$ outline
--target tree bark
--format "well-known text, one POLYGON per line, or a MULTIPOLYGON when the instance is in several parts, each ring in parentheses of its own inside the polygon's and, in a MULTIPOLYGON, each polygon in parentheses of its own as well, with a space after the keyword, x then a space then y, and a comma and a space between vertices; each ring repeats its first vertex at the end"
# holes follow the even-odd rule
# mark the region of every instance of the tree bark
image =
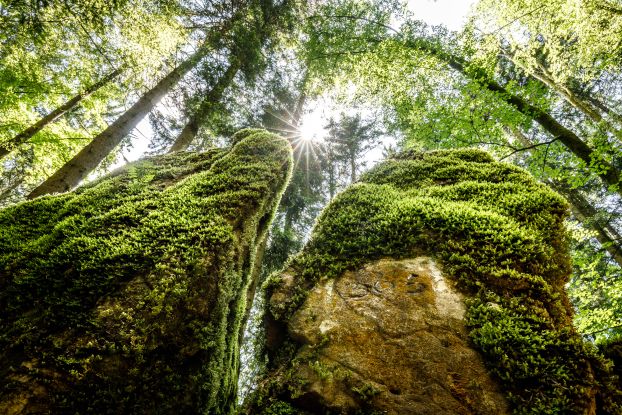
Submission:
MULTIPOLYGON (((558 84, 553 78, 546 68, 539 64, 537 70, 533 72, 533 76, 538 80, 551 89, 558 92, 569 104, 584 114, 598 124, 604 120, 602 115, 597 108, 593 107, 590 103, 583 100, 578 96, 569 88, 567 86, 558 84)), ((615 131, 614 126, 609 127, 615 131)))
POLYGON ((209 50, 206 43, 197 51, 178 66, 160 81, 112 124, 96 137, 74 157, 28 195, 28 200, 43 195, 69 191, 76 186, 92 171, 98 166, 101 162, 136 126, 153 108, 163 96, 167 94, 177 83, 188 72, 206 55, 209 50))
POLYGON ((566 198, 571 205, 571 209, 575 217, 587 228, 595 231, 595 237, 602 246, 610 255, 613 260, 622 268, 622 237, 615 228, 608 223, 595 219, 598 212, 591 204, 588 199, 581 194, 577 189, 573 189, 562 183, 553 180, 549 182, 552 187, 566 198))
POLYGON ((293 114, 292 114, 290 122, 293 128, 297 130, 300 125, 302 120, 303 111, 307 100, 307 95, 306 88, 309 77, 309 73, 308 68, 303 77, 301 85, 300 90, 299 96, 293 114))
POLYGON ((439 47, 425 40, 416 41, 406 41, 406 46, 416 49, 440 59, 453 69, 470 79, 476 81, 483 87, 490 91, 497 93, 499 98, 514 107, 521 113, 537 122, 541 127, 564 145, 571 152, 588 166, 598 166, 600 170, 597 174, 606 184, 614 188, 618 194, 622 194, 622 187, 620 183, 620 174, 619 170, 606 161, 599 158, 594 152, 592 148, 573 132, 561 124, 548 113, 542 110, 521 97, 512 93, 489 76, 482 68, 470 67, 467 61, 459 57, 446 52, 439 47))
POLYGON ((227 69, 210 91, 206 94, 196 112, 191 115, 188 121, 176 139, 169 151, 169 153, 186 150, 190 145, 198 133, 199 129, 202 124, 215 110, 225 91, 230 85, 241 66, 241 61, 238 57, 233 57, 227 69))
POLYGON ((590 119, 596 123, 603 123, 609 131, 615 135, 618 139, 622 138, 621 132, 615 124, 620 121, 611 110, 601 103, 595 98, 589 96, 585 97, 575 91, 567 85, 561 84, 555 81, 552 75, 548 70, 541 62, 537 61, 537 67, 532 70, 530 70, 516 61, 512 52, 504 51, 502 55, 515 65, 521 67, 530 74, 530 78, 553 91, 557 92, 567 103, 590 119), (604 116, 608 116, 609 120, 604 116))
POLYGON ((351 183, 355 183, 356 181, 356 159, 354 154, 353 151, 350 155, 349 159, 351 174, 351 183))
POLYGON ((2 143, 0 147, 0 159, 7 155, 16 148, 27 141, 46 126, 54 122, 66 113, 76 107, 83 99, 88 97, 107 84, 123 72, 123 68, 119 68, 111 72, 100 80, 76 95, 57 108, 6 142, 2 143))

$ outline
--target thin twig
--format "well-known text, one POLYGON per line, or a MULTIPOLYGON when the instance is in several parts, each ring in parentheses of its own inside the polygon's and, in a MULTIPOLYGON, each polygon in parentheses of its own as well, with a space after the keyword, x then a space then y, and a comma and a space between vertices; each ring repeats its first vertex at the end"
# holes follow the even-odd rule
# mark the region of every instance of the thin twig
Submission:
POLYGON ((505 159, 516 153, 523 151, 529 150, 540 146, 545 145, 549 146, 554 142, 559 140, 559 138, 556 138, 552 140, 547 142, 534 144, 529 146, 518 149, 512 152, 501 158, 500 157, 500 161, 505 159))
POLYGON ((588 333, 584 333, 583 336, 591 336, 595 334, 603 332, 609 330, 618 328, 622 328, 622 324, 620 324, 618 325, 612 326, 599 330, 588 333))

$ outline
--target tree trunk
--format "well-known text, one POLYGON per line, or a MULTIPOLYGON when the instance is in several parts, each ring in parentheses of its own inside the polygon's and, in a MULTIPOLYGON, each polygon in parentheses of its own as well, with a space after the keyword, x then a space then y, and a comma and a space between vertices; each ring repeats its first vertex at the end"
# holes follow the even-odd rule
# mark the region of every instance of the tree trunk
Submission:
POLYGON ((575 217, 587 228, 596 232, 595 236, 598 241, 616 263, 622 267, 622 237, 615 228, 608 223, 595 218, 598 212, 591 204, 588 199, 581 194, 577 189, 573 189, 566 185, 557 181, 552 180, 548 182, 552 187, 566 198, 571 205, 571 209, 575 217))
POLYGON ((98 166, 101 162, 136 126, 153 108, 163 96, 167 94, 177 83, 188 72, 205 56, 208 51, 207 43, 178 66, 146 93, 128 110, 111 125, 96 137, 74 157, 28 195, 28 200, 42 195, 63 192, 70 190, 76 186, 92 171, 98 166))
POLYGON ((349 160, 350 164, 351 176, 351 183, 355 183, 356 181, 356 160, 353 153, 352 155, 351 153, 349 160))
POLYGON ((113 71, 91 86, 79 93, 63 104, 6 142, 2 143, 0 147, 0 158, 4 157, 20 145, 28 141, 33 136, 49 124, 54 122, 63 115, 77 106, 83 99, 88 97, 111 81, 123 72, 123 67, 113 71))
POLYGON ((337 180, 335 168, 335 156, 333 152, 332 147, 328 147, 328 155, 327 159, 328 163, 328 175, 329 173, 328 181, 329 201, 333 199, 336 193, 337 187, 336 179, 337 180))
POLYGON ((619 140, 622 136, 620 130, 613 124, 620 121, 613 112, 603 104, 593 97, 586 97, 576 92, 570 87, 556 82, 551 74, 548 70, 541 62, 537 61, 537 67, 530 71, 514 59, 514 54, 508 51, 504 51, 502 55, 515 65, 521 67, 530 74, 531 78, 537 81, 544 86, 558 93, 567 103, 590 119, 596 123, 604 123, 607 129, 615 135, 619 140), (604 117, 609 115, 609 120, 604 117))
MULTIPOLYGON (((539 65, 538 69, 533 72, 533 76, 551 89, 558 92, 566 101, 568 103, 576 109, 584 114, 598 124, 604 120, 602 114, 593 106, 590 103, 583 100, 578 96, 569 88, 567 86, 558 84, 552 77, 548 71, 541 65, 539 65)), ((612 130, 616 131, 613 126, 609 126, 612 130)))
POLYGON ((606 161, 601 159, 586 143, 573 132, 561 124, 548 113, 533 105, 520 96, 513 94, 493 79, 481 68, 471 67, 464 59, 446 52, 438 47, 424 40, 407 41, 406 45, 434 56, 445 62, 452 68, 466 77, 476 81, 483 87, 498 94, 499 98, 514 107, 521 113, 537 122, 543 128, 588 166, 598 166, 600 171, 597 175, 608 185, 614 188, 617 193, 622 194, 620 183, 620 174, 619 170, 606 161))
POLYGON ((190 145, 198 133, 199 129, 203 122, 209 118, 209 117, 217 107, 225 91, 230 85, 241 66, 241 61, 238 57, 233 57, 227 69, 210 91, 204 97, 197 111, 191 115, 188 121, 168 152, 169 153, 186 150, 190 145))
MULTIPOLYGON (((596 239, 611 256, 616 263, 622 267, 622 237, 617 230, 608 223, 603 223, 594 219, 598 212, 585 197, 581 194, 579 190, 572 188, 556 180, 550 180, 546 182, 566 198, 570 205, 574 215, 581 223, 586 228, 596 232, 596 239)), ((520 131, 514 128, 507 128, 508 133, 525 147, 532 146, 534 143, 520 131)))
POLYGON ((302 120, 303 110, 307 100, 307 95, 306 88, 307 82, 309 78, 309 71, 307 70, 304 74, 300 89, 300 93, 293 114, 292 114, 290 122, 293 128, 297 130, 300 125, 302 120))

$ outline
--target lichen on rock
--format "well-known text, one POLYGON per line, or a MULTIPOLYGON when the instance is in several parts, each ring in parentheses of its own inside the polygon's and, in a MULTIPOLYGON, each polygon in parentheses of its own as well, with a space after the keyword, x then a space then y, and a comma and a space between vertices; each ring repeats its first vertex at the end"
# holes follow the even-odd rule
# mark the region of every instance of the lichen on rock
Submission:
POLYGON ((231 149, 213 149, 201 154, 184 152, 144 159, 70 193, 40 198, 0 210, 0 413, 231 413, 235 405, 238 362, 239 337, 257 248, 263 239, 291 171, 291 148, 286 140, 261 130, 243 130, 235 135, 231 149))
POLYGON ((272 367, 246 412, 253 413, 358 413, 503 413, 507 410, 517 413, 615 414, 620 412, 620 395, 607 364, 591 345, 584 342, 572 327, 572 311, 564 290, 570 271, 564 224, 567 208, 566 201, 518 167, 494 161, 487 153, 476 150, 405 152, 378 165, 333 200, 319 218, 307 245, 287 266, 285 270, 272 276, 266 285, 269 304, 267 328, 272 367), (444 287, 431 277, 408 286, 400 266, 426 256, 440 265, 444 287), (452 294, 454 288, 464 299, 464 319, 457 318, 461 311, 452 294), (451 353, 470 349, 470 366, 451 353), (385 284, 395 292, 383 300, 382 294, 385 284), (444 321, 448 332, 443 333, 435 321, 444 321), (382 264, 393 267, 394 271, 382 271, 382 264), (344 341, 351 345, 349 351, 340 346, 344 341), (477 362, 484 361, 489 374, 477 362), (399 309, 409 312, 399 318, 399 309))

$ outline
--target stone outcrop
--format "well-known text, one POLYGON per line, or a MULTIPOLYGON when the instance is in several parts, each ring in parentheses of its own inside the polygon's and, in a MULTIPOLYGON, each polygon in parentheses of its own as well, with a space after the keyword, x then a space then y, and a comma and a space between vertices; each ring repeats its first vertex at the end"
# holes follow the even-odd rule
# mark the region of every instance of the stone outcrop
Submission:
POLYGON ((322 403, 318 408, 327 407, 336 412, 353 412, 360 407, 361 400, 384 413, 401 414, 468 414, 473 412, 492 415, 507 414, 507 403, 488 373, 480 356, 469 344, 465 321, 465 309, 462 296, 451 285, 431 258, 417 257, 403 260, 379 260, 320 284, 311 290, 304 304, 289 320, 289 332, 293 339, 305 345, 298 354, 299 359, 309 355, 311 365, 303 368, 308 396, 304 397, 310 405, 322 403), (315 350, 327 338, 325 346, 315 350))
POLYGON ((246 413, 281 414, 367 413, 380 414, 492 414, 517 413, 612 414, 620 412, 620 395, 609 369, 591 345, 585 343, 572 327, 572 312, 564 290, 570 271, 563 221, 568 210, 564 200, 521 169, 508 164, 495 162, 487 153, 473 150, 424 152, 406 152, 375 167, 358 182, 336 197, 321 215, 309 241, 301 253, 292 259, 284 271, 273 275, 265 285, 269 301, 266 321, 270 369, 245 409, 246 413))
POLYGON ((71 193, 29 201, 0 211, 0 414, 51 413, 232 413, 235 403, 238 362, 239 336, 257 255, 291 170, 291 149, 286 140, 260 130, 243 130, 235 135, 231 149, 214 149, 204 153, 179 153, 142 160, 71 193))

